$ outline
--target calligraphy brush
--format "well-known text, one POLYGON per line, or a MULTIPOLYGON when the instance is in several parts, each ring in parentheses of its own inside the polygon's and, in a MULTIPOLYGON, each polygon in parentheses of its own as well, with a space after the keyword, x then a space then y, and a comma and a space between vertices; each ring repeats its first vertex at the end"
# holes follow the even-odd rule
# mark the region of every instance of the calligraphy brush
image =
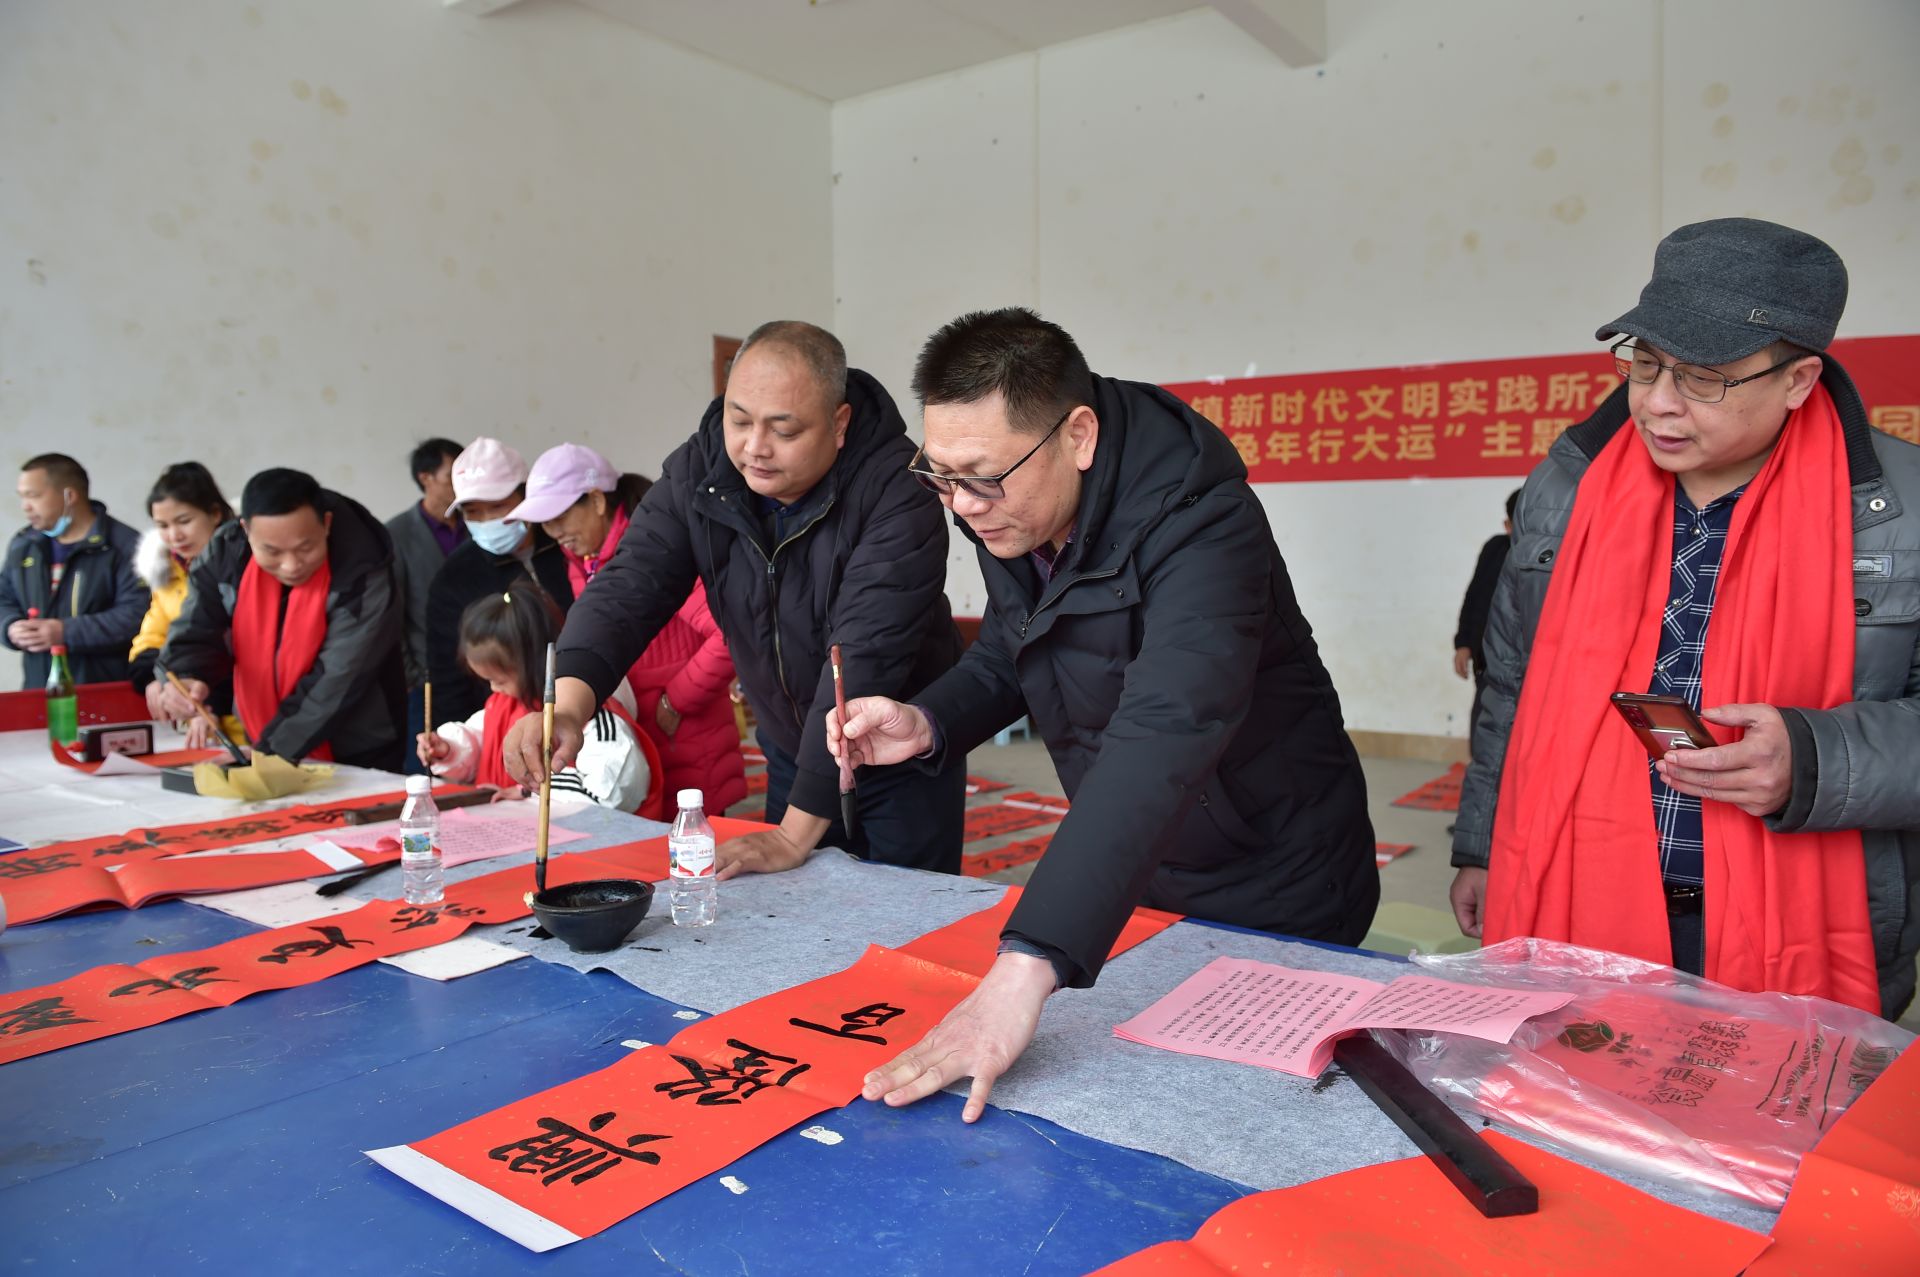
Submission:
POLYGON ((545 892, 549 847, 549 826, 556 689, 555 662, 556 656, 555 645, 550 641, 546 649, 545 676, 542 716, 542 773, 540 789, 535 868, 536 895, 545 892))
MULTIPOLYGON (((422 685, 423 695, 423 720, 425 732, 431 734, 434 730, 432 711, 432 685, 430 680, 425 680, 422 685)), ((429 792, 431 791, 433 776, 430 762, 426 768, 429 792)))
POLYGON ((169 670, 164 672, 172 687, 192 704, 196 713, 207 725, 232 758, 236 766, 247 766, 249 761, 247 757, 221 727, 218 720, 204 704, 193 699, 180 679, 173 671, 169 670))
POLYGON ((847 704, 842 674, 842 652, 839 643, 830 646, 830 654, 837 711, 843 734, 842 755, 840 761, 840 799, 842 823, 849 842, 854 838, 857 821, 857 799, 854 776, 854 768, 849 756, 851 746, 844 735, 847 718, 847 704))

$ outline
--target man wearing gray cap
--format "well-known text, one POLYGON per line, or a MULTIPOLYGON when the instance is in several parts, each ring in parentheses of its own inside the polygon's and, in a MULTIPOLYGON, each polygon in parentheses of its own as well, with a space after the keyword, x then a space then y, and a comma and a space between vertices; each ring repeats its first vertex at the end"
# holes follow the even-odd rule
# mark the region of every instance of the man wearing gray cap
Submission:
POLYGON ((1530 935, 1666 963, 1738 988, 1823 996, 1897 1017, 1913 998, 1920 924, 1920 648, 1920 449, 1873 430, 1850 378, 1826 352, 1846 301, 1847 271, 1830 246, 1798 230, 1748 218, 1683 226, 1661 242, 1639 305, 1605 328, 1623 383, 1589 419, 1567 432, 1528 480, 1513 518, 1513 543, 1488 621, 1486 710, 1478 719, 1454 842, 1452 903, 1463 930, 1491 941, 1530 935), (1649 748, 1609 702, 1615 692, 1673 697, 1700 714, 1716 744, 1695 748, 1673 733, 1649 748))

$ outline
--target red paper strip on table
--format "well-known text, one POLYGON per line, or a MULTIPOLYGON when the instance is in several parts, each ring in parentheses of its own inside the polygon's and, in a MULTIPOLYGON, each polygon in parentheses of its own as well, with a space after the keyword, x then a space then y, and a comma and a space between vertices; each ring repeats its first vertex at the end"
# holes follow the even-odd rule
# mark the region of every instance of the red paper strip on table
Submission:
MULTIPOLYGON (((854 1099, 866 1074, 920 1039, 971 990, 992 962, 1011 899, 891 950, 875 946, 844 971, 756 1000, 683 1029, 666 1045, 639 1049, 608 1068, 525 1099, 414 1144, 374 1150, 368 1156, 420 1187, 532 1250, 543 1251, 592 1235, 731 1162, 795 1124, 854 1099)), ((1128 926, 1111 951, 1117 954, 1178 920, 1175 916, 1144 910, 1128 926)))
POLYGON ((963 857, 962 874, 969 877, 979 878, 1038 860, 1044 853, 1051 841, 1051 835, 1042 835, 1033 838, 1009 843, 995 849, 977 854, 968 854, 963 857))
POLYGON ((746 795, 750 797, 766 794, 768 786, 768 774, 762 770, 746 775, 746 795))
POLYGON ((1755 1277, 1908 1277, 1920 1269, 1920 1052, 1910 1046, 1864 1092, 1804 1159, 1773 1231, 1774 1245, 1748 1272, 1755 1277))
MULTIPOLYGON (((0 1004, 0 1064, 142 1027, 215 1006, 226 1006, 254 993, 309 984, 374 960, 452 940, 471 926, 512 921, 529 915, 525 898, 534 886, 533 866, 521 865, 450 885, 440 905, 415 907, 391 900, 374 901, 354 911, 251 934, 205 950, 152 957, 136 964, 100 966, 60 982, 10 994, 0 1004)), ((660 838, 555 857, 549 862, 549 887, 604 878, 664 879, 667 873, 666 838, 660 838)), ((255 858, 243 855, 186 862, 208 864, 255 858)))
POLYGON ((1006 784, 977 776, 969 775, 965 778, 966 784, 966 795, 971 796, 993 792, 1007 788, 1006 784))
POLYGON ((996 804, 965 809, 962 842, 971 842, 1033 827, 1058 823, 1062 816, 1058 813, 996 804))
POLYGON ((1366 1274, 1536 1272, 1565 1277, 1610 1277, 1633 1272, 1685 1273, 1692 1277, 1739 1274, 1769 1245, 1765 1236, 1671 1205, 1584 1167, 1492 1131, 1482 1136, 1540 1188, 1538 1214, 1485 1219, 1425 1156, 1371 1166, 1293 1187, 1248 1195, 1214 1213, 1189 1241, 1161 1243, 1098 1270, 1101 1277, 1284 1271, 1291 1274, 1366 1274))
MULTIPOLYGON (((390 802, 400 796, 388 794, 320 806, 299 806, 212 822, 135 830, 127 834, 49 844, 0 856, 0 890, 12 925, 31 923, 92 904, 117 903, 129 909, 165 896, 258 887, 338 872, 353 865, 332 864, 306 851, 263 852, 231 857, 185 857, 185 853, 219 849, 282 838, 342 825, 351 810, 390 802)), ((362 863, 383 863, 390 854, 359 855, 362 863)))
MULTIPOLYGON (((1164 387, 1223 430, 1240 453, 1253 483, 1526 475, 1544 456, 1560 434, 1588 416, 1620 382, 1610 354, 1600 351, 1584 354, 1168 384, 1164 387)), ((1839 339, 1830 350, 1858 384, 1873 427, 1920 444, 1920 334, 1839 339)))
MULTIPOLYGON (((227 757, 224 749, 181 749, 134 755, 118 755, 153 769, 190 765, 227 757)), ((56 761, 70 768, 91 774, 99 772, 106 764, 106 760, 88 761, 77 757, 57 743, 53 743, 51 753, 56 761)))
POLYGON ((14 922, 30 923, 89 906, 110 904, 133 910, 158 899, 187 895, 242 890, 290 882, 398 860, 399 850, 346 853, 344 862, 305 850, 246 852, 209 856, 177 856, 138 861, 115 868, 92 864, 74 864, 65 856, 17 854, 0 858, 0 893, 14 922))

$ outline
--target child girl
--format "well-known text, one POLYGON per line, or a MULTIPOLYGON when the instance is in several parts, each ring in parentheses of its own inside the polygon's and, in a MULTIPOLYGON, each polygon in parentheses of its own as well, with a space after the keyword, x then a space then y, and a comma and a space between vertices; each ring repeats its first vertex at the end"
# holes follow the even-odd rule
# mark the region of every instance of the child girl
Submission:
MULTIPOLYGON (((459 657, 466 669, 489 685, 491 694, 482 709, 464 722, 447 722, 417 738, 418 757, 434 774, 459 783, 476 783, 519 794, 521 790, 503 766, 502 746, 508 729, 527 713, 541 713, 546 645, 558 634, 562 618, 552 601, 532 580, 523 578, 504 594, 483 596, 465 608, 460 620, 459 657)), ((652 768, 633 728, 631 696, 624 687, 589 722, 577 762, 552 776, 553 791, 578 793, 601 805, 634 812, 648 798, 653 779, 652 768)))

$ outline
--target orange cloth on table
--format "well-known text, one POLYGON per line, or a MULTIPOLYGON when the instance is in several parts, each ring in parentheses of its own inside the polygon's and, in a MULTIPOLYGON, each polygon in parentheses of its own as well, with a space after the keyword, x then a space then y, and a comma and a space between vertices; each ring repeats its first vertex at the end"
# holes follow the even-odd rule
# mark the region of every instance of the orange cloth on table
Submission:
MULTIPOLYGON (((327 635, 327 601, 331 579, 330 564, 324 560, 317 572, 290 590, 249 558, 238 589, 232 619, 235 708, 252 740, 258 741, 294 687, 310 672, 327 635), (280 603, 284 592, 289 594, 283 620, 280 603)), ((323 761, 333 757, 328 742, 321 742, 306 755, 323 761)))
MULTIPOLYGON (((1609 704, 1610 693, 1649 686, 1670 585, 1675 478, 1656 468, 1634 429, 1625 429, 1602 450, 1582 480, 1539 623, 1507 753, 1490 863, 1485 943, 1527 934, 1669 963, 1671 952, 1644 749, 1609 704)), ((1737 504, 1727 538, 1703 660, 1703 705, 1750 703, 1828 709, 1853 699, 1852 519, 1845 442, 1831 397, 1818 385, 1804 405, 1791 414, 1774 451, 1737 504)), ((1878 1012, 1879 996, 1859 831, 1777 834, 1729 803, 1703 802, 1706 977, 1737 988, 1822 996, 1878 1012)))
MULTIPOLYGON (((735 672, 723 637, 708 608, 704 584, 697 581, 684 604, 660 631, 628 672, 628 682, 636 701, 636 731, 651 744, 664 773, 663 788, 668 797, 681 788, 701 788, 708 813, 720 812, 748 795, 739 751, 739 730, 727 692, 735 672), (655 710, 663 691, 682 720, 672 737, 659 728, 655 710)), ((584 559, 567 554, 568 572, 577 599, 593 575, 613 554, 630 521, 627 513, 616 508, 599 554, 584 559)))

